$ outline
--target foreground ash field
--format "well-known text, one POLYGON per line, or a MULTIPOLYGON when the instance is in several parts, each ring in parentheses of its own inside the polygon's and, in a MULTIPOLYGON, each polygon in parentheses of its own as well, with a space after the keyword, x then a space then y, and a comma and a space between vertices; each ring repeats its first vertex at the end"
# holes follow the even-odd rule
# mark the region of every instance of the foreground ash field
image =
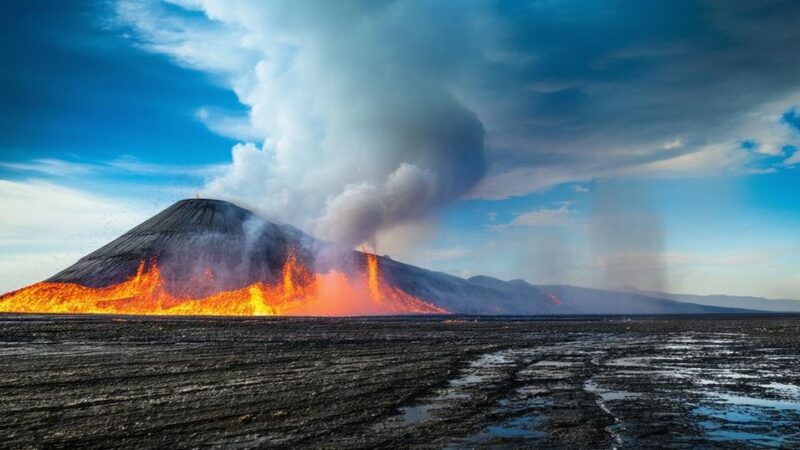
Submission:
POLYGON ((796 316, 720 316, 652 318, 534 319, 449 317, 361 319, 287 319, 155 318, 98 316, 1 315, 0 432, 5 447, 106 447, 380 447, 465 448, 496 447, 627 448, 650 447, 800 447, 800 318, 796 316))

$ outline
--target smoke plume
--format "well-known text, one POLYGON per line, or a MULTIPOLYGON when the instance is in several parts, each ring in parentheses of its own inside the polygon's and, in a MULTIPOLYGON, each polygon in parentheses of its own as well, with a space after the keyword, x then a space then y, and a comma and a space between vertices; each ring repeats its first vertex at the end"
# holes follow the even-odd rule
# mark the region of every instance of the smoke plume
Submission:
POLYGON ((160 4, 120 3, 120 15, 129 19, 147 47, 174 57, 179 63, 216 74, 223 83, 231 87, 250 112, 235 124, 230 117, 217 121, 207 112, 201 116, 212 129, 245 139, 255 136, 260 140, 242 142, 233 149, 233 161, 224 174, 207 185, 203 195, 242 203, 268 216, 299 225, 327 239, 353 246, 374 240, 376 235, 397 225, 429 218, 437 209, 463 195, 482 178, 486 170, 483 127, 477 116, 448 90, 459 75, 458 62, 447 58, 465 35, 464 20, 440 21, 434 3, 242 2, 206 0, 178 2, 185 10, 202 12, 194 15, 176 14, 160 4), (413 22, 414 33, 406 27, 413 22))
POLYGON ((593 271, 594 284, 600 287, 615 289, 632 287, 660 292, 668 291, 667 263, 664 259, 665 252, 664 231, 661 216, 650 211, 653 201, 652 195, 645 187, 639 186, 635 191, 628 188, 616 185, 612 182, 599 183, 594 196, 591 234, 594 257, 593 271))

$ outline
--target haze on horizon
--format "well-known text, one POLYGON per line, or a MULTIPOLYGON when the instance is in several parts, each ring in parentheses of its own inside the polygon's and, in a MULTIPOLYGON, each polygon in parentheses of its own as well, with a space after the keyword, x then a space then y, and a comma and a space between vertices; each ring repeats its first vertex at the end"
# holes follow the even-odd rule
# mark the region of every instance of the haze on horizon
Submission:
POLYGON ((213 0, 63 2, 38 0, 0 2, 0 47, 0 292, 46 278, 180 198, 200 196, 226 199, 324 238, 353 245, 367 244, 398 260, 463 276, 481 274, 536 283, 800 299, 800 59, 800 4, 792 1, 587 1, 448 2, 440 1, 264 2, 213 0))

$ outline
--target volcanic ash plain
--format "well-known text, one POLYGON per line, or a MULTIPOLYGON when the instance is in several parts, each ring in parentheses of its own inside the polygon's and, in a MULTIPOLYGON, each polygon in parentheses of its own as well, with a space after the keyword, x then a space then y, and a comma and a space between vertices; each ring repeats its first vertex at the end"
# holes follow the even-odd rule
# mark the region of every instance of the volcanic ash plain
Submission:
POLYGON ((139 447, 364 447, 475 448, 488 447, 585 448, 656 447, 687 448, 800 447, 800 317, 705 317, 572 320, 451 317, 362 319, 239 319, 89 316, 2 315, 0 329, 0 441, 3 447, 77 447, 82 448, 139 447))

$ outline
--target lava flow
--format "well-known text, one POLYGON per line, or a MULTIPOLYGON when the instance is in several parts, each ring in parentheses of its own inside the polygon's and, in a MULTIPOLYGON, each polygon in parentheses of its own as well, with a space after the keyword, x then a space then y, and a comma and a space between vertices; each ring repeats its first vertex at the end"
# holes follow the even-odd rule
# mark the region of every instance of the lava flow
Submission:
POLYGON ((561 299, 554 293, 549 293, 551 294, 547 294, 547 296, 553 305, 560 305, 563 303, 561 299))
MULTIPOLYGON (((202 298, 195 298, 187 294, 171 294, 164 288, 164 279, 158 264, 141 262, 135 275, 122 283, 102 288, 93 288, 71 283, 43 282, 0 296, 0 312, 41 313, 164 315, 259 316, 342 316, 396 314, 440 314, 448 311, 412 296, 383 281, 380 276, 378 258, 368 253, 366 272, 352 276, 335 270, 325 273, 315 273, 298 263, 294 255, 290 254, 283 268, 280 282, 273 285, 257 282, 243 288, 218 292, 202 298)), ((206 270, 203 278, 213 279, 213 272, 206 270)))

